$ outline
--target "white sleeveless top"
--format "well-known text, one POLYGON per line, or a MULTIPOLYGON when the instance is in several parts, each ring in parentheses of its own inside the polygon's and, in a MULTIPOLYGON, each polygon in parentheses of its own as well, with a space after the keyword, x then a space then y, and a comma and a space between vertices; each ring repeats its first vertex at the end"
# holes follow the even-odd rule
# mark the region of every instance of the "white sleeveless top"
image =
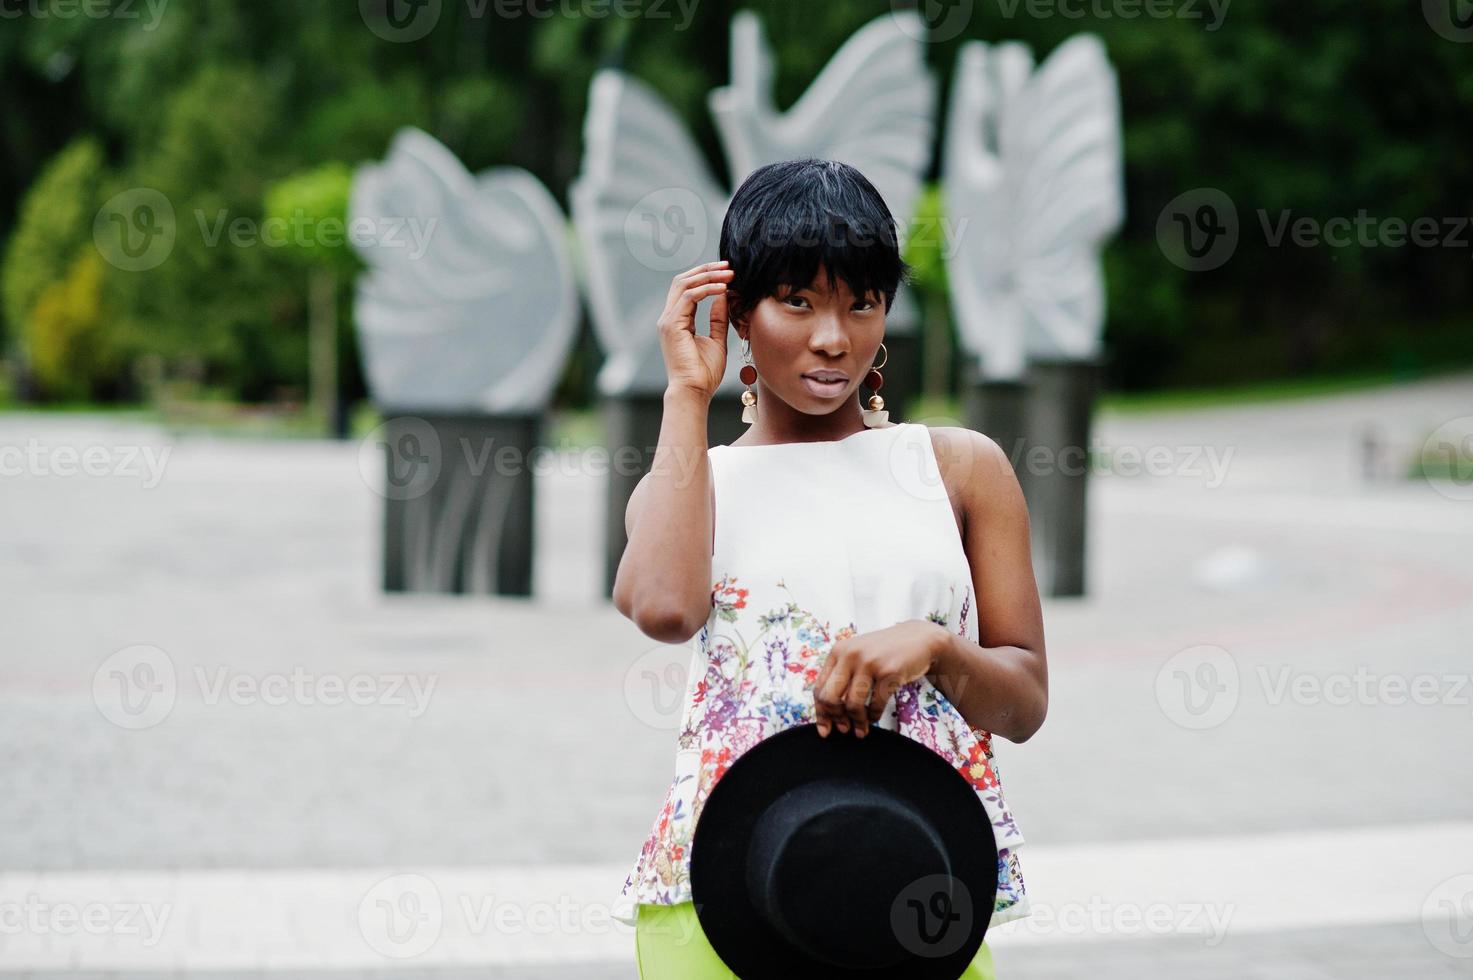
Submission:
MULTIPOLYGON (((709 448, 715 507, 712 606, 708 621, 691 641, 692 656, 676 750, 675 774, 638 858, 614 902, 612 917, 633 926, 638 903, 673 904, 690 900, 690 844, 700 810, 712 787, 742 753, 773 733, 813 720, 813 682, 833 642, 849 635, 877 630, 911 619, 930 619, 974 641, 978 639, 970 566, 934 452, 928 427, 920 422, 859 431, 839 440, 709 448)), ((1024 840, 1005 801, 993 761, 990 733, 971 729, 953 704, 925 677, 898 689, 877 725, 914 738, 946 758, 974 786, 992 823, 1000 854, 993 925, 1029 914, 1016 852, 1024 840)))

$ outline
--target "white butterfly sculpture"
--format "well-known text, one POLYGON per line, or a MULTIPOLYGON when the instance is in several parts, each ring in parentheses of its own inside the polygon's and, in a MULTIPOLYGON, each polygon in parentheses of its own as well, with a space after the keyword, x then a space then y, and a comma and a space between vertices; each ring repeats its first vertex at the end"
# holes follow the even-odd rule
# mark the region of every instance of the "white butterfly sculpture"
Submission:
POLYGON ((1035 73, 1033 56, 1025 45, 969 43, 961 51, 944 144, 943 175, 947 214, 956 238, 948 266, 952 307, 964 348, 979 358, 984 379, 1020 380, 1029 360, 1090 360, 1099 354, 1106 306, 1100 248, 1124 221, 1122 142, 1118 82, 1099 38, 1081 34, 1060 45, 1035 73))
POLYGON ((376 404, 398 410, 467 411, 495 414, 533 414, 545 409, 574 342, 578 314, 576 284, 565 238, 565 219, 555 199, 533 175, 517 167, 498 167, 473 177, 448 148, 417 128, 398 131, 383 163, 361 167, 354 176, 349 206, 350 228, 371 227, 371 241, 354 243, 369 268, 358 280, 355 312, 370 391, 376 404))
MULTIPOLYGON (((597 380, 602 394, 658 393, 667 383, 656 327, 675 273, 718 257, 720 232, 731 194, 718 183, 677 115, 657 93, 624 72, 606 68, 593 79, 586 126, 583 170, 569 194, 585 266, 585 280, 596 334, 608 358, 597 380)), ((851 36, 803 97, 786 113, 777 112, 773 97, 774 59, 757 15, 745 10, 734 17, 732 28, 733 84, 710 93, 709 102, 735 186, 766 163, 805 157, 836 159, 858 168, 882 194, 904 237, 930 154, 935 122, 936 83, 923 58, 924 21, 912 10, 879 17, 851 36)), ((902 286, 886 325, 897 334, 915 332, 915 303, 902 286)), ((736 388, 740 357, 728 357, 724 388, 736 388)), ((709 302, 698 315, 698 332, 709 333, 709 302)))

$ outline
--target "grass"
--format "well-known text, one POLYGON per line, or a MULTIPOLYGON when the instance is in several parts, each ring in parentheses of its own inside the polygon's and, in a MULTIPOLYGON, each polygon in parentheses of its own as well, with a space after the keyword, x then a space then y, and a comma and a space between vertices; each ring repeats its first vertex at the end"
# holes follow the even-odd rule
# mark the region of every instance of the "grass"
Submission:
POLYGON ((1463 456, 1428 459, 1425 455, 1418 455, 1409 466, 1406 477, 1412 480, 1424 479, 1435 483, 1440 482, 1465 487, 1473 484, 1473 458, 1463 456))
POLYGON ((321 426, 309 412, 297 408, 247 405, 209 401, 194 403, 172 404, 168 407, 85 403, 57 403, 41 406, 20 404, 0 405, 0 412, 11 415, 97 415, 109 419, 155 425, 175 435, 202 434, 224 437, 265 438, 300 438, 321 436, 321 426))
POLYGON ((922 395, 913 399, 907 411, 907 415, 915 419, 930 419, 936 424, 942 424, 941 420, 948 419, 955 420, 955 424, 964 425, 961 400, 954 396, 939 397, 922 395))
POLYGON ((587 449, 603 446, 604 428, 602 420, 595 409, 570 410, 566 409, 555 409, 547 421, 545 437, 549 446, 561 449, 587 449))
POLYGON ((1111 412, 1135 413, 1223 407, 1246 404, 1272 402, 1336 394, 1405 382, 1409 379, 1401 372, 1384 371, 1295 379, 1283 379, 1238 385, 1142 392, 1108 392, 1100 400, 1100 407, 1111 412))

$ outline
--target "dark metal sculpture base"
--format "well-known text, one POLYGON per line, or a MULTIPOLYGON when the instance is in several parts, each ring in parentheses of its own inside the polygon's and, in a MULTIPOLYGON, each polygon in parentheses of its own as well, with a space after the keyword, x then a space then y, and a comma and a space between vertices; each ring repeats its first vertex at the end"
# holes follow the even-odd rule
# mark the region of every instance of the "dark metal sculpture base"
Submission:
POLYGON ((1100 383, 1100 366, 1094 363, 1041 362, 1030 365, 1024 399, 1026 436, 1022 454, 1014 461, 1030 512, 1033 560, 1040 593, 1053 597, 1082 596, 1085 592, 1086 552, 1086 498, 1091 461, 1089 455, 1092 414, 1100 383))
POLYGON ((1026 385, 1019 381, 982 381, 969 386, 964 393, 964 412, 967 426, 992 438, 1007 455, 1015 471, 1019 471, 1026 438, 1024 421, 1026 385))
POLYGON ((531 454, 541 441, 542 416, 437 415, 420 412, 386 415, 384 426, 386 474, 383 538, 383 585, 384 591, 487 594, 531 596, 534 533, 534 495, 531 454))

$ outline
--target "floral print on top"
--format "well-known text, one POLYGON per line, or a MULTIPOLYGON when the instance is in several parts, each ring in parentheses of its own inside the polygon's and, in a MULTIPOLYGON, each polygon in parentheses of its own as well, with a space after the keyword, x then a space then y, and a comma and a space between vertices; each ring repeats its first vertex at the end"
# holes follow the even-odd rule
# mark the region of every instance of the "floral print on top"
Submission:
MULTIPOLYGON (((633 925, 636 903, 671 904, 691 900, 689 848, 701 808, 714 786, 741 754, 777 731, 814 721, 813 685, 832 644, 857 632, 852 622, 837 626, 816 617, 780 578, 766 587, 728 574, 712 586, 712 613, 694 640, 693 673, 677 741, 677 770, 639 855, 620 892, 614 917, 633 925), (770 598, 758 603, 753 593, 760 590, 770 598)), ((878 724, 914 738, 951 762, 976 790, 992 820, 999 851, 998 886, 992 924, 1019 918, 1029 911, 1015 848, 1024 841, 1004 800, 988 731, 970 728, 946 696, 925 677, 899 688, 878 724)), ((923 617, 975 640, 970 582, 950 585, 953 609, 931 609, 923 617)))

